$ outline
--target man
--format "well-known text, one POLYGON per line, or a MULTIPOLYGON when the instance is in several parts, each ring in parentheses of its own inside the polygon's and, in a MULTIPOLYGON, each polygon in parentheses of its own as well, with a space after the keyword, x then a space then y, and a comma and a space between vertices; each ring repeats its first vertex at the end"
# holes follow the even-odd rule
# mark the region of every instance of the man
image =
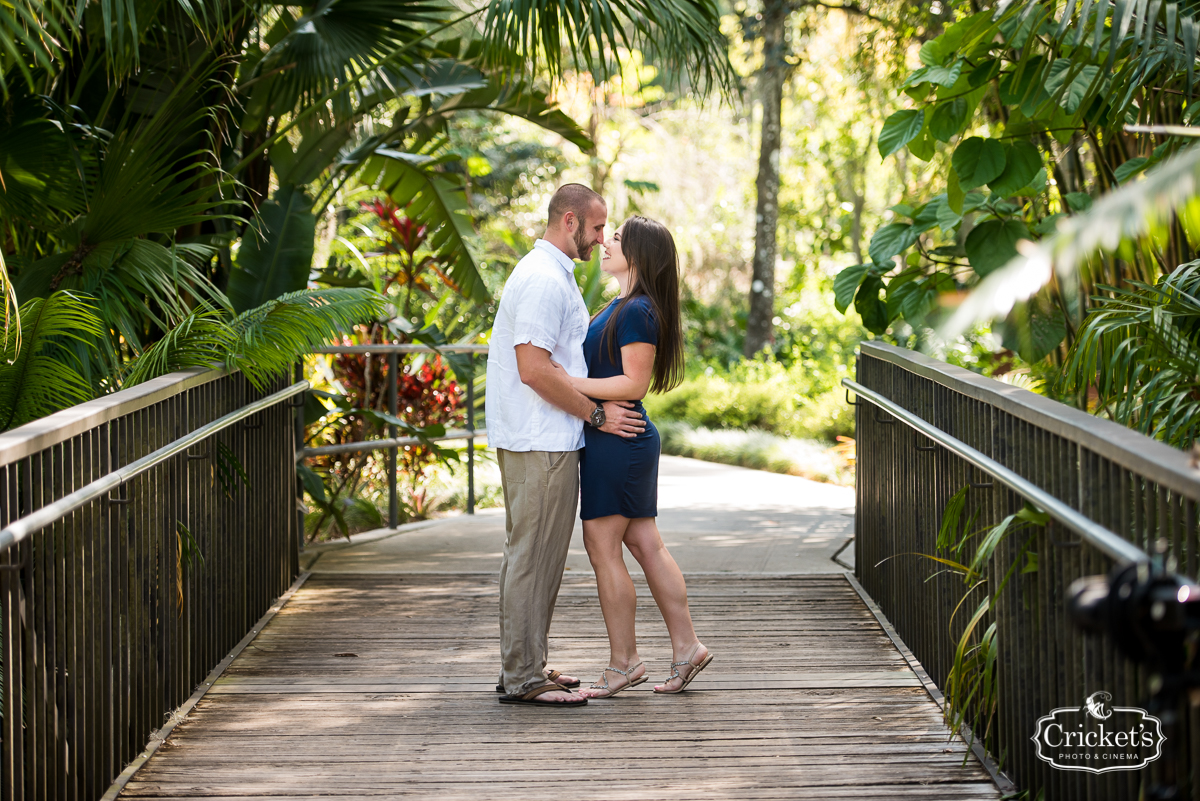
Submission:
MULTIPOLYGON (((635 436, 646 427, 641 415, 629 410, 624 402, 595 403, 575 390, 551 365, 551 358, 573 376, 587 376, 582 349, 590 317, 574 277, 574 260, 588 261, 595 246, 603 242, 608 210, 601 196, 580 184, 564 184, 551 197, 546 233, 517 265, 505 286, 491 336, 487 372, 487 423, 489 444, 497 449, 505 502, 507 538, 500 573, 500 609, 503 703, 566 707, 587 704, 586 699, 549 680, 545 672, 548 634, 573 529, 579 494, 578 466, 584 423, 624 436, 635 436)), ((552 673, 560 682, 578 684, 573 678, 552 673)))

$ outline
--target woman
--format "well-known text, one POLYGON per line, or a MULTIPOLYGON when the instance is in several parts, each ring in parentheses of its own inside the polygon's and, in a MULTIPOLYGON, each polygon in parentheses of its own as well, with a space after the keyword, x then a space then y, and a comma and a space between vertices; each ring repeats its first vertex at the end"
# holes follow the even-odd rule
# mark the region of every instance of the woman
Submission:
MULTIPOLYGON (((590 698, 607 698, 646 681, 646 669, 638 654, 635 633, 636 592, 623 558, 622 543, 626 544, 643 569, 671 637, 673 654, 670 676, 654 692, 675 693, 682 691, 713 658, 696 636, 689 611, 685 581, 677 565, 664 546, 655 523, 660 442, 657 430, 647 417, 646 431, 630 440, 586 426, 585 447, 581 456, 581 514, 585 546, 596 574, 601 607, 610 642, 610 662, 598 682, 580 693, 590 698)), ((569 378, 574 387, 594 400, 627 400, 645 416, 640 402, 650 388, 663 393, 682 381, 683 362, 676 247, 668 230, 658 222, 634 215, 607 240, 601 267, 619 283, 619 296, 592 319, 583 348, 590 378, 569 378)))

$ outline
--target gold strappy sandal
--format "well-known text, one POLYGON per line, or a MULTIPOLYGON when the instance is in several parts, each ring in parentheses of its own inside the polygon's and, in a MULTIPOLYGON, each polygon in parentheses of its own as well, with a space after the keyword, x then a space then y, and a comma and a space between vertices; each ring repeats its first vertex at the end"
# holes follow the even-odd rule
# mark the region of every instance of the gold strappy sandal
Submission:
POLYGON ((713 655, 711 651, 706 652, 705 658, 698 665, 690 662, 702 644, 698 644, 689 656, 687 660, 671 663, 671 675, 664 681, 664 685, 677 678, 683 682, 677 690, 665 690, 653 689, 656 694, 674 694, 682 692, 691 682, 713 659, 713 655), (693 669, 685 677, 678 672, 681 666, 689 666, 693 669))
POLYGON ((592 684, 589 689, 602 690, 609 692, 604 696, 589 696, 596 700, 613 697, 624 690, 637 686, 647 681, 648 677, 645 673, 637 679, 630 680, 629 676, 637 667, 645 663, 640 661, 627 670, 623 670, 610 666, 605 668, 601 678, 602 684, 596 683, 592 684), (608 670, 626 677, 627 684, 615 689, 610 688, 607 678, 608 670))

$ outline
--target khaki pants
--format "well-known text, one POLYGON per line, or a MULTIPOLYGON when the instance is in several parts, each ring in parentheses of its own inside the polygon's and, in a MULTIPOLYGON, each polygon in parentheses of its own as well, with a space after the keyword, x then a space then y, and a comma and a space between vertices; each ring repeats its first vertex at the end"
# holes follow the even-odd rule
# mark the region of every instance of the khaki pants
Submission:
POLYGON ((520 694, 547 683, 542 672, 547 663, 548 634, 569 547, 579 496, 578 452, 516 452, 497 449, 506 510, 506 541, 499 579, 502 670, 501 681, 507 693, 520 694))

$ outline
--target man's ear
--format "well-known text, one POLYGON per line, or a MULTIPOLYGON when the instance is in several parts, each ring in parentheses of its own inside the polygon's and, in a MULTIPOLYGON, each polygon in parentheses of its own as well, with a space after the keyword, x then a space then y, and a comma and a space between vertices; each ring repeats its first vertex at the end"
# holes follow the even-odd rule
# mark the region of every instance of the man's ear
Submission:
POLYGON ((572 223, 576 221, 576 216, 574 212, 568 211, 564 217, 564 226, 568 232, 572 232, 572 223))

